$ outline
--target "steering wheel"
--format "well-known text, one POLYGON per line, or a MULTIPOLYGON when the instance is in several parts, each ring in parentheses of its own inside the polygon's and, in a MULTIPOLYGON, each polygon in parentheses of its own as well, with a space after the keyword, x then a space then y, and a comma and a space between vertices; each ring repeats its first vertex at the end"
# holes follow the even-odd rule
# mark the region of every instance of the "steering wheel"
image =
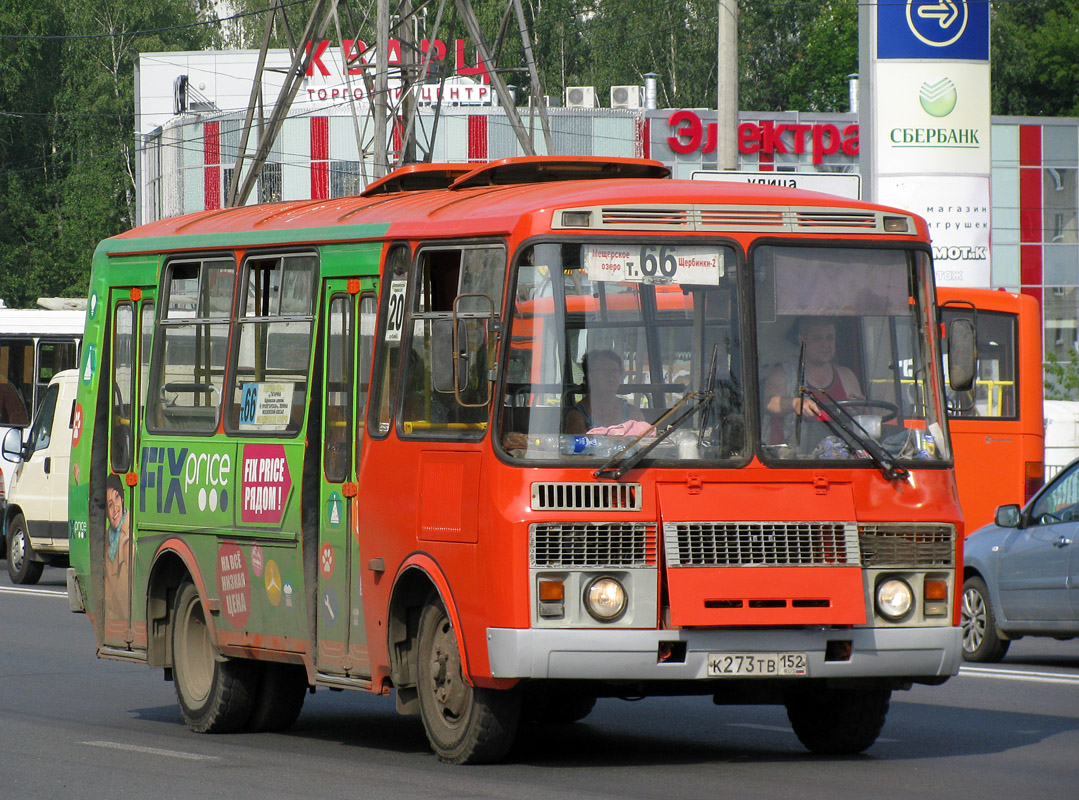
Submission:
POLYGON ((886 413, 882 417, 882 422, 888 422, 895 419, 899 413, 899 407, 893 403, 879 400, 850 398, 836 401, 834 401, 835 405, 839 406, 845 409, 854 408, 873 408, 881 410, 886 413))

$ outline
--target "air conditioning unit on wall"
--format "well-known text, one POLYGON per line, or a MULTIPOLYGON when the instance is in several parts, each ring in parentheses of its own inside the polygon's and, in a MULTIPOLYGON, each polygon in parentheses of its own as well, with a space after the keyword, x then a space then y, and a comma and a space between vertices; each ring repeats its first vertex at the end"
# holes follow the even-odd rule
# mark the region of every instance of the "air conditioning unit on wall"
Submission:
POLYGON ((565 88, 566 108, 593 108, 596 106, 595 97, 595 87, 591 86, 573 86, 565 88))
POLYGON ((617 86, 612 86, 610 90, 610 102, 611 108, 632 109, 640 109, 643 105, 643 87, 634 85, 621 85, 617 86))

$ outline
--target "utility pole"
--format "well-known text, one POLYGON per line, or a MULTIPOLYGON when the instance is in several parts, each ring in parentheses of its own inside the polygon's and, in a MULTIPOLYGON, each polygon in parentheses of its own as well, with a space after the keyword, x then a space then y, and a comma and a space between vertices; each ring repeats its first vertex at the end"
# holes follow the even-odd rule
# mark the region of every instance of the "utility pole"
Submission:
POLYGON ((738 119, 738 84, 737 19, 738 11, 737 0, 719 0, 718 25, 717 81, 718 85, 717 110, 717 168, 721 170, 736 170, 738 166, 737 137, 738 119))

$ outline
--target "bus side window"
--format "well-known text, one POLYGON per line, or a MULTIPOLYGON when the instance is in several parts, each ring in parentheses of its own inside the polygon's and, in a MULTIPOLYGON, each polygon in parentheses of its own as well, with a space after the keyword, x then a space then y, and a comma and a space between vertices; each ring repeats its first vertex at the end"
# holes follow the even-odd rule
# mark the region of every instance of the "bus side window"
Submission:
POLYGON ((211 432, 217 429, 223 390, 233 286, 234 263, 230 258, 188 261, 174 261, 167 265, 162 297, 162 314, 158 331, 153 341, 152 367, 154 391, 149 394, 147 410, 148 428, 169 432, 211 432))
POLYGON ((238 319, 235 382, 230 408, 229 428, 242 432, 277 431, 298 432, 302 427, 305 412, 317 285, 318 259, 313 254, 250 258, 244 267, 245 280, 238 319))
POLYGON ((24 383, 23 367, 29 354, 33 352, 33 341, 29 339, 4 339, 0 344, 0 425, 12 425, 21 426, 29 423, 33 390, 24 383))
POLYGON ((44 390, 57 372, 75 367, 77 363, 76 351, 77 347, 74 339, 65 339, 61 340, 39 340, 38 345, 37 369, 36 380, 37 388, 36 392, 39 397, 44 390))
POLYGON ((324 458, 324 468, 326 480, 332 483, 341 483, 349 478, 351 464, 352 372, 353 326, 351 297, 346 294, 337 294, 331 300, 329 310, 326 365, 326 378, 324 458))
POLYGON ((149 380, 150 360, 155 307, 153 302, 144 302, 142 307, 139 334, 141 338, 140 349, 139 396, 139 409, 146 409, 147 405, 149 380))
POLYGON ((367 411, 368 400, 372 375, 372 363, 376 329, 377 297, 372 291, 362 295, 359 302, 359 330, 358 351, 356 355, 356 380, 357 384, 356 411, 359 421, 356 426, 357 434, 357 458, 361 449, 364 416, 367 411))
POLYGON ((404 305, 407 298, 408 273, 410 253, 406 245, 396 245, 387 253, 381 288, 378 335, 380 340, 372 381, 372 406, 368 416, 369 433, 378 438, 388 434, 392 424, 392 398, 396 397, 400 367, 401 338, 403 333, 404 305))
POLYGON ((477 387, 470 384, 486 379, 487 369, 492 366, 494 337, 485 334, 490 328, 477 316, 465 317, 458 326, 458 351, 470 353, 466 364, 460 360, 457 392, 447 375, 453 366, 438 362, 435 356, 440 337, 452 337, 455 304, 458 314, 484 315, 488 321, 500 318, 506 252, 500 244, 449 248, 426 248, 418 259, 417 286, 405 326, 407 350, 401 412, 401 426, 404 434, 422 436, 434 433, 447 433, 468 438, 483 436, 488 416, 487 406, 460 405, 457 397, 484 396, 486 387, 477 387))
POLYGON ((134 312, 132 302, 119 302, 115 308, 111 358, 112 366, 112 432, 110 438, 111 467, 113 472, 120 473, 129 471, 131 467, 132 444, 133 382, 134 372, 134 312))

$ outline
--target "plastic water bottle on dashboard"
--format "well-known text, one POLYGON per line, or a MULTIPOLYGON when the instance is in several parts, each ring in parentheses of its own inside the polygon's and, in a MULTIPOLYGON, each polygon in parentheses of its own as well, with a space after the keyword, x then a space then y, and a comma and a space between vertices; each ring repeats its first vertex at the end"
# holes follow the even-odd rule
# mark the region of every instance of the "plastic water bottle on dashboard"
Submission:
POLYGON ((563 455, 594 455, 598 449, 600 444, 597 438, 593 436, 575 435, 566 434, 561 436, 560 451, 563 455))
POLYGON ((530 449, 542 453, 554 453, 560 451, 560 436, 557 434, 543 434, 530 436, 528 440, 530 449))

